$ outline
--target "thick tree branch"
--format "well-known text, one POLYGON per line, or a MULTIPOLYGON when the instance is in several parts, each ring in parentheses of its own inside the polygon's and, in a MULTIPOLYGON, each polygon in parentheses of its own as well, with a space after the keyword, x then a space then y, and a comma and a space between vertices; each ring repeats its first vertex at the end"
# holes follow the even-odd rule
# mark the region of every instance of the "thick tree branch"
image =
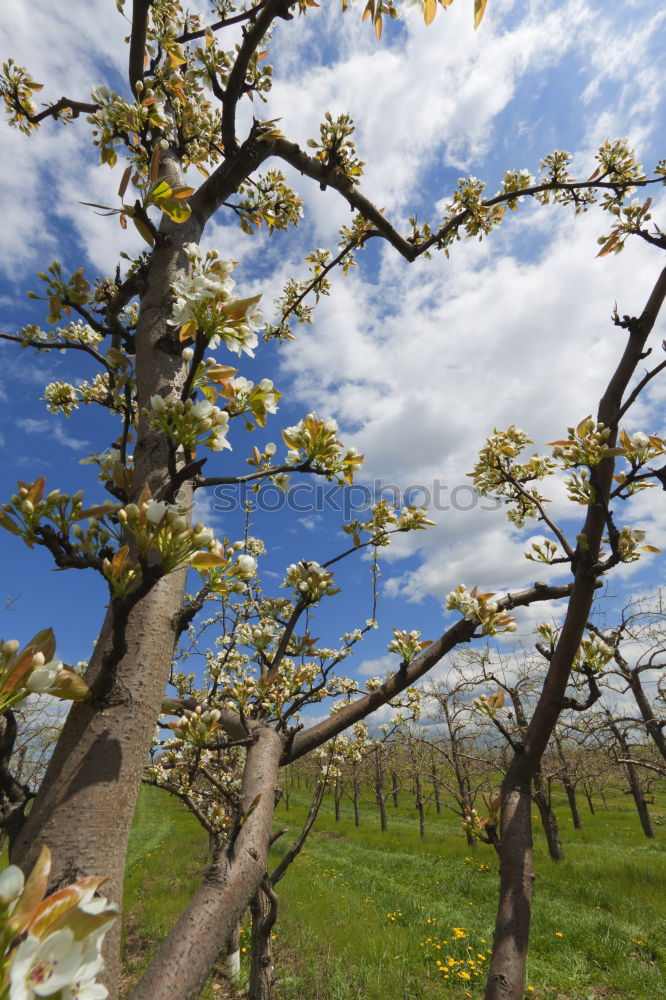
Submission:
MULTIPOLYGON (((266 143, 271 147, 271 154, 281 158, 303 174, 338 191, 347 200, 351 207, 359 212, 362 216, 373 224, 378 232, 408 261, 414 260, 421 251, 421 245, 417 246, 401 236, 379 209, 353 185, 345 175, 339 171, 331 171, 330 167, 307 153, 295 143, 283 138, 275 138, 266 143)), ((367 239, 374 234, 368 233, 367 239)))
POLYGON ((237 105, 243 93, 247 70, 251 59, 276 17, 290 17, 289 8, 294 5, 294 0, 267 0, 266 4, 261 8, 254 21, 244 32, 244 37, 228 79, 222 104, 222 137, 226 155, 235 151, 238 147, 235 134, 237 105))
MULTIPOLYGON (((422 677, 448 653, 461 643, 469 642, 475 633, 478 623, 460 619, 403 670, 396 673, 377 689, 345 706, 333 716, 296 735, 288 751, 283 757, 282 764, 289 763, 301 757, 357 722, 363 719, 395 697, 422 677)), ((556 586, 538 585, 523 591, 507 595, 497 601, 498 610, 510 610, 516 607, 527 606, 537 602, 559 599, 569 596, 572 591, 572 584, 556 586)))
MULTIPOLYGON (((266 4, 267 0, 260 0, 262 1, 250 9, 229 18, 223 18, 207 26, 213 33, 225 27, 245 21, 253 19, 266 4)), ((182 33, 176 40, 180 43, 184 43, 205 37, 207 29, 203 28, 196 30, 182 33)))
POLYGON ((133 93, 136 94, 136 84, 143 80, 144 70, 144 62, 149 11, 151 4, 151 0, 133 0, 132 9, 132 28, 130 38, 129 65, 128 64, 129 82, 133 93))
POLYGON ((31 123, 36 125, 48 117, 52 117, 57 120, 63 111, 68 110, 72 113, 68 116, 73 119, 78 118, 81 113, 91 114, 98 110, 99 105, 93 103, 77 101, 66 97, 61 97, 57 102, 49 106, 42 111, 36 114, 29 114, 26 109, 21 106, 19 110, 31 123))

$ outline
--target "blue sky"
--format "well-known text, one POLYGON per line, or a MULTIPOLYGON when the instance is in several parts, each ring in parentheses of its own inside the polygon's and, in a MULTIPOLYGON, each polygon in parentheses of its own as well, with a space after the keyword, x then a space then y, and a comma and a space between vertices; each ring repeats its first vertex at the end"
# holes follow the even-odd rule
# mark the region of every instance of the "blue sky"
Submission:
MULTIPOLYGON (((418 628, 431 639, 444 628, 443 598, 460 581, 489 591, 523 587, 550 573, 523 560, 524 540, 540 534, 536 525, 512 531, 502 514, 471 503, 465 476, 488 432, 515 422, 531 434, 538 449, 593 410, 623 343, 609 318, 616 300, 621 312, 639 313, 663 263, 658 250, 630 245, 620 256, 598 260, 596 240, 609 226, 598 210, 575 220, 569 210, 525 205, 486 241, 455 245, 450 256, 408 265, 389 247, 371 246, 348 279, 334 274, 332 294, 319 305, 312 327, 298 328, 294 344, 262 348, 253 362, 242 359, 241 373, 255 380, 270 376, 285 396, 276 418, 252 436, 234 428, 233 451, 210 457, 208 474, 242 473, 251 444, 280 443, 280 430, 312 410, 339 420, 342 438, 368 456, 359 482, 436 490, 466 508, 435 511, 436 529, 399 540, 383 568, 379 631, 370 635, 354 662, 362 674, 384 672, 392 626, 418 628)), ((333 1, 277 27, 271 49, 276 79, 266 109, 246 108, 244 114, 280 119, 284 135, 301 143, 316 135, 325 110, 351 113, 357 124, 358 154, 367 163, 361 189, 405 231, 410 214, 436 221, 459 176, 478 175, 494 194, 505 169, 526 167, 535 174, 540 158, 556 147, 572 151, 576 172, 590 176, 595 148, 606 138, 629 136, 647 169, 665 155, 663 66, 666 14, 651 0, 491 0, 481 28, 472 31, 471 0, 458 0, 427 29, 414 8, 377 43, 357 8, 344 18, 333 1)), ((34 274, 57 256, 68 270, 84 264, 91 274, 112 274, 119 249, 139 250, 139 241, 79 202, 114 202, 122 168, 97 167, 84 119, 66 128, 49 123, 30 140, 4 127, 0 181, 4 222, 0 230, 0 328, 8 333, 43 316, 26 291, 39 288, 34 274)), ((37 355, 0 342, 0 404, 3 409, 0 482, 3 499, 15 490, 16 480, 46 475, 49 488, 84 489, 92 502, 101 495, 94 473, 79 460, 108 446, 118 431, 91 407, 66 419, 49 415, 39 397, 48 381, 90 378, 94 373, 85 357, 37 355)), ((45 87, 40 98, 87 98, 93 85, 122 86, 126 28, 112 0, 67 5, 7 0, 0 49, 25 64, 45 87)), ((1 594, 17 600, 2 614, 1 634, 25 640, 39 628, 54 625, 60 655, 70 662, 87 658, 102 615, 106 586, 91 574, 55 573, 48 555, 3 532, 1 594)), ((285 170, 304 202, 304 218, 296 233, 247 238, 229 216, 220 215, 204 240, 239 262, 236 277, 241 293, 262 293, 266 317, 287 275, 305 276, 304 257, 314 246, 336 248, 338 227, 349 221, 349 209, 336 193, 285 170)), ((346 545, 335 509, 257 512, 253 530, 269 545, 265 583, 279 585, 286 565, 303 557, 324 562, 346 545)), ((356 557, 336 571, 344 592, 324 606, 315 633, 329 640, 363 623, 371 611, 367 561, 356 557)), ((647 530, 648 542, 666 549, 662 493, 656 489, 640 496, 617 520, 647 530)), ((614 574, 610 589, 616 600, 656 588, 662 577, 662 556, 648 556, 614 574)), ((664 433, 664 387, 656 384, 627 420, 627 429, 664 433)), ((240 538, 242 523, 210 496, 201 499, 199 515, 222 534, 240 538)), ((553 512, 574 528, 582 516, 559 487, 549 491, 553 512)), ((542 606, 518 619, 526 632, 546 615, 542 606)), ((663 220, 664 197, 655 193, 655 221, 663 220)))

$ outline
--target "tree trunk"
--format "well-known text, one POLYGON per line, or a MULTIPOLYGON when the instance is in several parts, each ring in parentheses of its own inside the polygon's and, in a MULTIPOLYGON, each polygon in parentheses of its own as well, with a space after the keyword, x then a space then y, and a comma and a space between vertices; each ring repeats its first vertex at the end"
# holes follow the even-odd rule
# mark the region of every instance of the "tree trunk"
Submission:
POLYGON ((504 795, 501 816, 500 849, 500 896, 496 920, 493 953, 486 994, 487 1000, 517 1000, 524 996, 524 976, 528 947, 533 885, 533 865, 531 819, 531 798, 529 786, 519 787, 514 786, 504 795))
POLYGON ((277 917, 277 899, 271 887, 263 882, 250 903, 252 919, 251 964, 248 1000, 273 1000, 273 990, 275 979, 272 952, 271 932, 277 917))
POLYGON ((582 823, 578 807, 575 787, 573 785, 566 777, 563 782, 573 820, 573 825, 575 829, 582 829, 582 823))
POLYGON ((227 980, 231 983, 236 982, 239 978, 241 969, 240 958, 240 923, 237 923, 233 929, 227 945, 227 952, 225 964, 225 975, 227 980))
POLYGON ((379 751, 375 752, 375 786, 376 802, 379 809, 380 817, 380 822, 381 832, 387 832, 387 820, 383 781, 383 771, 379 751))
POLYGON ((424 807, 422 791, 422 782, 418 770, 415 774, 415 794, 416 806, 419 818, 419 831, 421 839, 425 836, 425 830, 424 807))
POLYGON ((590 813, 594 816, 595 812, 591 792, 587 784, 584 784, 584 790, 590 813))
POLYGON ((392 772, 392 789, 391 793, 393 801, 394 808, 397 809, 399 805, 398 794, 399 786, 397 773, 392 772))
POLYGON ((360 826, 360 810, 359 806, 360 792, 360 785, 357 772, 354 770, 353 783, 353 799, 354 823, 357 828, 360 826))
MULTIPOLYGON (((122 909, 122 892, 127 842, 141 779, 169 673, 176 637, 171 621, 182 606, 186 572, 181 569, 162 578, 130 611, 124 631, 125 648, 114 642, 114 605, 110 604, 85 677, 95 697, 72 706, 30 814, 13 848, 12 860, 28 871, 43 843, 52 851, 51 888, 63 885, 82 875, 105 875, 109 880, 107 893, 122 909)), ((147 408, 151 395, 160 394, 166 399, 178 398, 184 379, 183 364, 174 329, 166 324, 172 309, 168 288, 187 264, 182 245, 200 239, 201 227, 194 215, 180 226, 165 218, 161 227, 168 239, 154 250, 145 293, 142 298, 136 336, 136 376, 139 408, 147 408)), ((156 497, 167 484, 169 447, 165 437, 141 417, 135 450, 134 498, 147 483, 156 497)), ((112 1000, 117 996, 120 931, 119 920, 105 938, 105 980, 112 1000)), ((177 159, 168 154, 163 157, 162 175, 172 187, 185 183, 177 159)), ((185 489, 184 508, 192 502, 185 489)))
POLYGON ((338 776, 337 778, 336 776, 334 788, 334 801, 335 821, 340 822, 340 805, 343 791, 342 788, 342 784, 338 776))
POLYGON ((435 764, 433 762, 431 769, 431 778, 433 786, 433 791, 435 807, 437 815, 441 815, 442 810, 440 792, 439 781, 435 764))
POLYGON ((534 779, 533 801, 537 804, 551 859, 555 861, 560 861, 564 859, 564 852, 561 840, 556 816, 544 788, 541 772, 537 772, 534 779))
MULTIPOLYGON (((637 769, 632 763, 626 762, 625 767, 631 793, 635 803, 641 825, 646 838, 654 839, 655 835, 646 801, 644 797, 637 769)), ((607 715, 609 727, 622 751, 625 757, 630 757, 630 748, 625 735, 617 724, 607 715)))
POLYGON ((634 799, 643 832, 646 837, 652 839, 656 837, 646 801, 642 791, 638 774, 633 764, 627 764, 626 766, 631 792, 634 799))
POLYGON ((197 1000, 216 958, 225 947, 235 926, 250 903, 266 871, 271 825, 275 802, 278 772, 283 746, 280 736, 271 729, 262 727, 255 731, 255 742, 249 747, 244 772, 242 803, 246 818, 233 842, 220 852, 207 872, 202 885, 163 943, 157 956, 131 996, 131 1000, 197 1000))
POLYGON ((656 718, 651 703, 644 690, 638 669, 632 669, 618 650, 616 650, 615 658, 619 665, 622 673, 627 681, 636 701, 648 734, 653 741, 662 757, 666 760, 666 737, 660 721, 656 718))

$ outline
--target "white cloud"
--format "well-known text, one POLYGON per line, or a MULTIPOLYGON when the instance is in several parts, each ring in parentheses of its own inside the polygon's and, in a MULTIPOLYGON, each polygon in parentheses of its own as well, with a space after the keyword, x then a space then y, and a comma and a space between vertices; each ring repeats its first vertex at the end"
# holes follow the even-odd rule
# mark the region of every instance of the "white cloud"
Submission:
MULTIPOLYGON (((634 245, 617 258, 595 259, 597 234, 608 224, 597 213, 576 219, 556 209, 547 211, 552 235, 543 253, 531 264, 522 264, 512 253, 531 232, 526 219, 504 236, 498 253, 475 256, 478 244, 456 247, 451 261, 407 266, 386 255, 379 283, 375 286, 355 277, 319 307, 316 336, 302 336, 285 351, 285 365, 298 396, 322 412, 332 412, 341 420, 343 436, 367 454, 366 476, 406 488, 422 486, 433 496, 437 482, 444 502, 472 506, 466 476, 484 439, 495 428, 517 423, 535 439, 537 450, 566 433, 566 426, 593 412, 622 349, 625 335, 609 322, 615 300, 622 312, 639 313, 660 266, 648 246, 634 245)), ((401 555, 418 547, 423 565, 384 582, 388 593, 418 600, 429 593, 441 597, 460 580, 494 589, 523 587, 532 579, 553 576, 547 567, 525 565, 519 533, 510 530, 502 514, 476 508, 434 512, 439 528, 401 539, 395 551, 401 555)), ((580 518, 580 508, 572 509, 562 486, 543 486, 555 516, 580 518)), ((646 405, 645 418, 653 418, 655 407, 646 405)))
POLYGON ((59 444, 72 450, 80 450, 89 446, 90 442, 83 439, 78 439, 67 433, 63 426, 54 420, 39 419, 26 417, 18 417, 15 422, 18 427, 28 434, 42 436, 48 440, 53 439, 59 444))

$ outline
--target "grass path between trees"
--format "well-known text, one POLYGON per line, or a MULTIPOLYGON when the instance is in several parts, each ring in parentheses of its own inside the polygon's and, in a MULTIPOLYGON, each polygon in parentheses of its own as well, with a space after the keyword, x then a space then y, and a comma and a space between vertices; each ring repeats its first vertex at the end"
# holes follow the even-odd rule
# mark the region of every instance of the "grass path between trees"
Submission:
MULTIPOLYGON (((362 809, 360 829, 354 828, 350 804, 343 805, 341 822, 335 822, 331 803, 325 802, 316 826, 300 856, 279 885, 280 911, 274 937, 278 1000, 481 1000, 490 950, 497 892, 497 860, 493 849, 482 845, 470 850, 452 813, 428 814, 425 839, 419 839, 416 816, 403 799, 396 810, 389 806, 389 832, 380 834, 377 812, 370 803, 362 809)), ((526 996, 535 1000, 653 1000, 666 994, 666 794, 650 807, 658 834, 656 842, 644 839, 630 800, 620 794, 583 816, 584 829, 574 831, 564 800, 555 802, 567 858, 557 865, 548 859, 537 821, 535 825, 535 902, 526 996)), ((145 787, 139 803, 131 840, 126 887, 126 986, 135 980, 193 891, 206 860, 207 839, 187 812, 163 792, 145 787)), ((289 809, 281 802, 276 815, 276 828, 290 828, 272 849, 275 863, 298 832, 308 806, 306 792, 292 791, 289 809)), ((230 996, 220 971, 207 985, 201 1000, 230 996)))

